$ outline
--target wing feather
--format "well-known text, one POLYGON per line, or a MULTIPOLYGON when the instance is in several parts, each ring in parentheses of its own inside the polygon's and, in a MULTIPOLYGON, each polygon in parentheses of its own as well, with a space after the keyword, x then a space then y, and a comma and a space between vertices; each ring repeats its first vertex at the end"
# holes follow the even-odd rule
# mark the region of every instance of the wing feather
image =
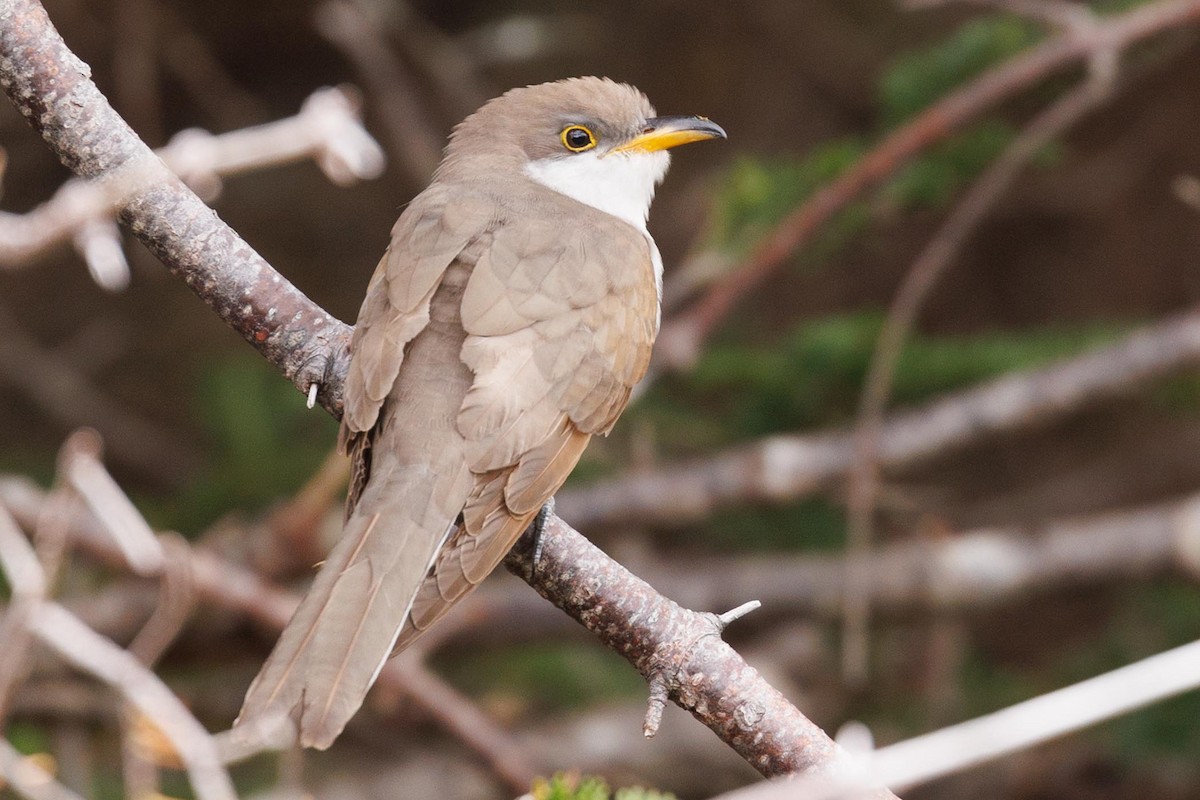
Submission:
POLYGON ((346 378, 346 399, 341 440, 345 449, 357 435, 372 430, 385 399, 394 385, 404 357, 405 346, 429 323, 430 303, 448 266, 493 223, 493 203, 485 198, 460 194, 452 196, 445 188, 436 184, 414 199, 395 224, 389 246, 370 281, 351 342, 353 356, 346 378))
POLYGON ((607 432, 628 401, 632 387, 644 376, 658 322, 658 301, 650 240, 632 226, 604 223, 565 229, 551 220, 523 219, 519 225, 499 226, 477 258, 462 299, 462 322, 467 334, 461 357, 475 376, 456 420, 476 482, 459 526, 446 543, 413 601, 409 622, 396 643, 400 650, 434 623, 496 567, 538 511, 568 477, 593 434, 607 432))

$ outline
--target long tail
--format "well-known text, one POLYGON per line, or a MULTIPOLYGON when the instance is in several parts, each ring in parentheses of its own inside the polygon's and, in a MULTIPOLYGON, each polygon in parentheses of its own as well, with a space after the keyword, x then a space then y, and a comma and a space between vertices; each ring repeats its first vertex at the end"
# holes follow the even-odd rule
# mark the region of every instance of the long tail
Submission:
POLYGON ((324 749, 332 743, 359 707, 390 653, 409 614, 415 596, 470 489, 467 469, 435 471, 427 467, 376 464, 371 480, 338 542, 249 690, 235 726, 265 731, 292 718, 302 746, 324 749), (389 475, 378 474, 390 467, 389 475))

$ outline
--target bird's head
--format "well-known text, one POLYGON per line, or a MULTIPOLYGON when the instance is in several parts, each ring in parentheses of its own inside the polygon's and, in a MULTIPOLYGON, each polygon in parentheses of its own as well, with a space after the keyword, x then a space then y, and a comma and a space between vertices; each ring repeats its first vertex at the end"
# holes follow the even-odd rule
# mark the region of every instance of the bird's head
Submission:
POLYGON ((682 144, 727 136, 720 126, 703 117, 685 116, 660 117, 639 89, 603 78, 581 77, 515 89, 491 101, 457 126, 448 146, 442 170, 514 170, 547 187, 644 228, 650 202, 669 165, 669 149, 682 144))

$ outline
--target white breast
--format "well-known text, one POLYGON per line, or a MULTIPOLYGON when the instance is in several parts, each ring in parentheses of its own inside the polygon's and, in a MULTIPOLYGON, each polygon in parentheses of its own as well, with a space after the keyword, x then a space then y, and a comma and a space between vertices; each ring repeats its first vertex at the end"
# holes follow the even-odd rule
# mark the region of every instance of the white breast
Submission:
POLYGON ((660 254, 647 229, 647 219, 657 184, 663 179, 669 166, 669 154, 665 151, 646 153, 619 153, 606 156, 590 152, 529 162, 524 169, 527 176, 551 189, 625 221, 644 233, 649 241, 656 280, 661 297, 662 264, 660 254))

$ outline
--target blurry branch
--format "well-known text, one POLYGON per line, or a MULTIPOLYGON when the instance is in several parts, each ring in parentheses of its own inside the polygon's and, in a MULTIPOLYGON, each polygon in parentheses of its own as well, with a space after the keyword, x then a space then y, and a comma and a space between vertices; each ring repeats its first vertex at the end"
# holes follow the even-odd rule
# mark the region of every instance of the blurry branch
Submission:
POLYGON ((1172 189, 1177 199, 1184 203, 1196 211, 1200 211, 1200 179, 1193 175, 1184 174, 1176 177, 1172 184, 1172 189))
MULTIPOLYGON (((894 413, 881 424, 878 436, 878 467, 898 469, 981 442, 996 434, 1045 423, 1098 401, 1134 391, 1147 383, 1200 364, 1200 311, 1191 311, 1145 327, 1114 343, 1047 367, 1010 374, 937 400, 915 410, 894 413)), ((580 527, 626 521, 675 526, 706 517, 718 508, 755 501, 787 501, 817 491, 844 477, 855 460, 855 436, 851 431, 810 434, 776 435, 712 456, 651 471, 645 470, 577 489, 564 490, 557 495, 558 513, 580 527)))
MULTIPOLYGON (((390 661, 380 674, 377 691, 407 698, 474 748, 513 789, 526 790, 536 772, 527 763, 519 747, 510 742, 508 735, 461 694, 411 659, 390 661)), ((282 630, 300 601, 299 595, 277 587, 252 572, 205 548, 190 548, 172 558, 163 558, 159 575, 167 582, 172 563, 186 559, 188 592, 205 605, 236 612, 276 633, 282 630)), ((108 526, 90 507, 87 513, 76 515, 68 531, 72 544, 113 567, 126 569, 130 567, 108 526)), ((48 496, 28 481, 12 478, 0 480, 0 514, 5 507, 26 528, 43 515, 48 496)), ((153 616, 130 648, 154 651, 151 642, 178 629, 169 618, 156 625, 153 616)), ((238 749, 220 736, 223 760, 239 760, 254 754, 238 749)), ((105 473, 89 491, 101 493, 112 478, 105 473)))
POLYGON ((122 558, 130 570, 141 577, 163 573, 166 560, 163 548, 146 521, 100 462, 101 444, 99 437, 93 431, 83 430, 72 435, 63 447, 59 467, 63 479, 82 499, 119 548, 122 558))
POLYGON ((126 701, 151 720, 155 726, 171 743, 173 751, 183 763, 198 797, 202 799, 236 798, 233 786, 223 766, 214 740, 194 718, 178 698, 148 669, 132 655, 90 629, 59 604, 46 602, 37 607, 32 623, 35 635, 67 661, 88 672, 120 691, 126 701))
POLYGON ((161 23, 157 8, 159 3, 149 0, 116 0, 113 11, 114 15, 113 28, 121 32, 120 45, 112 49, 113 92, 116 105, 145 140, 155 143, 162 142, 165 134, 161 98, 162 82, 157 51, 161 33, 161 23))
MULTIPOLYGON (((221 190, 221 177, 313 158, 329 178, 340 185, 377 176, 382 171, 382 154, 358 121, 358 100, 346 89, 323 89, 313 93, 295 117, 216 136, 197 129, 182 131, 157 153, 169 168, 210 201, 221 190)), ((87 263, 95 280, 106 289, 120 290, 129 282, 128 267, 122 255, 119 234, 110 216, 145 186, 142 180, 153 180, 154 174, 134 175, 126 180, 68 181, 51 200, 25 214, 0 214, 0 267, 13 268, 34 260, 68 237, 87 263)))
POLYGON ((10 0, 0 6, 0 82, 12 103, 68 168, 85 178, 108 181, 133 174, 143 178, 120 205, 117 218, 164 264, 303 393, 317 385, 322 406, 338 417, 341 409, 341 377, 344 373, 350 328, 327 314, 273 269, 167 168, 123 121, 89 78, 90 70, 67 47, 36 0, 10 0))
MULTIPOLYGON (((1028 88, 1074 62, 1104 51, 1120 51, 1156 33, 1188 24, 1200 17, 1200 0, 1158 0, 1100 20, 1093 25, 1072 28, 1003 63, 942 98, 880 141, 870 152, 782 220, 762 238, 747 257, 734 264, 685 310, 665 321, 656 346, 651 376, 692 366, 707 339, 741 299, 771 276, 796 250, 806 244, 827 221, 865 191, 877 185, 916 154, 952 134, 957 129, 1007 97, 1028 88)), ((676 271, 687 277, 693 268, 686 263, 676 271)))
POLYGON ((503 67, 519 63, 565 55, 577 56, 583 51, 599 49, 598 44, 604 42, 609 32, 600 27, 596 18, 585 11, 577 12, 566 11, 530 13, 516 11, 466 31, 458 37, 462 47, 471 53, 482 67, 503 67))
POLYGON ((318 8, 315 19, 317 31, 344 54, 356 68, 371 94, 378 100, 376 107, 386 127, 390 153, 395 161, 403 165, 410 183, 423 186, 428 182, 440 159, 443 137, 433 127, 421 101, 419 88, 411 74, 383 36, 381 25, 369 18, 359 2, 352 0, 330 0, 318 8))
MULTIPOLYGON (((13 613, 27 633, 48 646, 65 660, 115 688, 168 738, 188 772, 193 787, 201 800, 233 800, 236 796, 231 782, 221 763, 214 741, 177 698, 156 676, 132 655, 89 628, 64 607, 47 599, 47 579, 40 559, 4 511, 0 521, 0 566, 13 589, 13 613)), ((79 447, 68 442, 64 468, 69 472, 73 458, 86 456, 78 453, 79 447)))
MULTIPOLYGON (((1113 47, 1099 45, 1089 57, 1087 78, 1037 115, 986 169, 917 258, 900 287, 888 313, 868 367, 855 424, 855 459, 848 480, 847 566, 842 645, 842 678, 851 686, 863 686, 868 678, 870 594, 867 575, 856 568, 870 547, 878 486, 878 449, 884 414, 892 389, 896 368, 906 341, 926 299, 968 239, 1036 154, 1112 96, 1120 53, 1113 47)), ((1042 17, 1049 16, 1068 30, 1087 32, 1100 23, 1089 7, 1066 3, 1017 0, 1001 0, 987 4, 1042 17)))
MULTIPOLYGON (((773 689, 718 636, 724 623, 712 614, 698 614, 671 603, 609 558, 558 520, 547 533, 536 576, 529 577, 531 555, 525 538, 508 558, 509 569, 523 576, 533 587, 623 655, 765 775, 833 770, 844 756, 822 732, 773 689)), ((399 694, 406 697, 480 753, 511 786, 526 786, 534 773, 517 745, 473 704, 409 656, 390 661, 381 672, 375 697, 399 694)), ((248 570, 200 547, 189 553, 194 590, 200 602, 246 615, 274 632, 282 629, 300 600, 296 594, 279 589, 248 570)), ((72 543, 108 563, 125 566, 120 551, 92 514, 78 516, 70 530, 72 543)), ((25 480, 0 479, 0 501, 25 525, 39 517, 46 495, 25 480)), ((225 750, 225 758, 241 758, 247 754, 225 750)))
POLYGON ((388 680, 393 685, 402 684, 408 697, 419 703, 442 727, 484 758, 495 773, 515 792, 526 792, 539 772, 534 769, 524 748, 507 732, 501 729, 469 698, 460 693, 423 664, 419 652, 411 652, 387 663, 380 675, 380 681, 388 680))
POLYGON ((984 716, 875 750, 861 758, 858 781, 851 776, 838 781, 805 778, 791 781, 774 781, 721 795, 719 800, 781 800, 802 797, 806 800, 847 800, 871 796, 861 788, 879 782, 904 789, 1007 755, 1187 691, 1200 687, 1200 641, 1179 647, 984 716))
POLYGON ((944 6, 955 3, 979 6, 1026 17, 1044 22, 1067 31, 1083 28, 1096 22, 1095 12, 1085 4, 1068 0, 904 0, 903 5, 908 10, 918 10, 944 6))
MULTIPOLYGON (((1015 526, 986 528, 892 544, 866 554, 860 567, 870 578, 871 602, 888 615, 974 613, 1035 594, 1176 576, 1200 583, 1200 494, 1177 501, 1115 512, 1015 526)), ((656 590, 688 608, 729 608, 750 596, 758 598, 771 618, 836 618, 841 612, 847 558, 840 555, 776 555, 685 559, 641 556, 634 567, 656 590), (720 574, 721 580, 697 580, 695 576, 720 574)), ((571 621, 516 583, 489 582, 462 603, 461 609, 433 630, 438 641, 424 643, 427 652, 448 641, 458 646, 502 635, 506 641, 564 635, 571 621)), ((115 620, 104 608, 145 608, 153 603, 144 586, 119 586, 92 602, 95 613, 79 612, 95 628, 115 638, 129 629, 126 620, 115 620)), ((9 503, 23 521, 32 515, 41 495, 19 479, 0 476, 0 505, 9 503)), ((216 590, 202 574, 195 589, 210 606, 221 602, 206 594, 216 590)), ((286 616, 286 608, 277 613, 268 610, 253 618, 274 629, 273 619, 286 616)), ((218 556, 201 546, 190 557, 203 563, 218 556)), ((248 572, 224 560, 225 568, 239 583, 248 572)), ((223 606, 242 614, 251 614, 249 596, 244 604, 223 606)), ((239 538, 255 538, 253 530, 240 530, 239 538)), ((267 588, 258 597, 269 607, 267 588)))
POLYGON ((81 796, 55 780, 54 776, 41 765, 35 757, 22 754, 7 741, 0 737, 0 791, 8 786, 17 794, 29 800, 85 800, 81 796))
POLYGON ((457 118, 461 118, 481 106, 490 96, 484 85, 473 51, 440 29, 415 6, 405 0, 394 0, 390 2, 375 4, 376 9, 390 12, 395 21, 387 20, 395 30, 398 46, 413 63, 436 88, 441 98, 450 102, 457 118))
MULTIPOLYGON (((173 271, 303 391, 317 385, 322 406, 338 417, 349 327, 331 318, 278 274, 165 168, 154 169, 154 157, 87 78, 88 69, 70 52, 36 0, 11 0, 0 6, 0 81, 11 101, 69 168, 92 179, 133 164, 157 178, 135 193, 121 210, 120 219, 173 271)), ((836 746, 718 638, 720 627, 709 618, 677 608, 557 520, 536 573, 531 575, 529 550, 522 548, 507 561, 533 586, 614 647, 626 646, 660 697, 663 686, 677 702, 705 721, 732 747, 763 773, 834 770, 844 757, 836 746), (638 603, 662 612, 663 627, 649 628, 645 618, 630 617, 638 603), (708 663, 721 668, 720 674, 692 671, 708 663), (743 698, 731 708, 725 698, 743 698)), ((225 565, 192 559, 198 597, 234 594, 232 577, 225 565), (217 571, 205 578, 204 568, 217 571)), ((295 597, 267 600, 285 623, 295 597)), ((261 591, 252 597, 256 615, 262 607, 261 591)))
MULTIPOLYGON (((860 556, 851 556, 866 579, 871 602, 891 614, 905 615, 914 611, 952 612, 981 610, 1036 593, 1175 573, 1200 582, 1200 494, 1176 502, 1033 525, 978 529, 936 539, 899 542, 860 556)), ((650 562, 644 569, 661 589, 689 604, 712 607, 728 603, 752 590, 770 612, 802 616, 836 617, 842 608, 847 558, 840 556, 722 558, 719 565, 698 561, 681 565, 664 561, 650 562), (695 582, 690 576, 720 572, 721 581, 695 582)))
MULTIPOLYGON (((1034 595, 1085 587, 1129 583, 1172 574, 1200 584, 1200 494, 1176 501, 1121 511, 1016 526, 994 527, 890 544, 860 557, 857 568, 867 576, 871 602, 884 614, 900 616, 928 613, 943 615, 970 614, 1034 595)), ((772 554, 690 558, 642 556, 634 566, 656 589, 687 608, 727 608, 749 596, 757 597, 770 618, 836 618, 842 610, 847 562, 845 555, 790 555, 772 554), (720 575, 720 580, 697 580, 696 575, 720 575)), ((463 603, 462 612, 447 622, 458 627, 445 634, 460 645, 503 627, 507 636, 519 639, 561 634, 560 617, 544 613, 543 605, 516 586, 486 585, 463 603)))

